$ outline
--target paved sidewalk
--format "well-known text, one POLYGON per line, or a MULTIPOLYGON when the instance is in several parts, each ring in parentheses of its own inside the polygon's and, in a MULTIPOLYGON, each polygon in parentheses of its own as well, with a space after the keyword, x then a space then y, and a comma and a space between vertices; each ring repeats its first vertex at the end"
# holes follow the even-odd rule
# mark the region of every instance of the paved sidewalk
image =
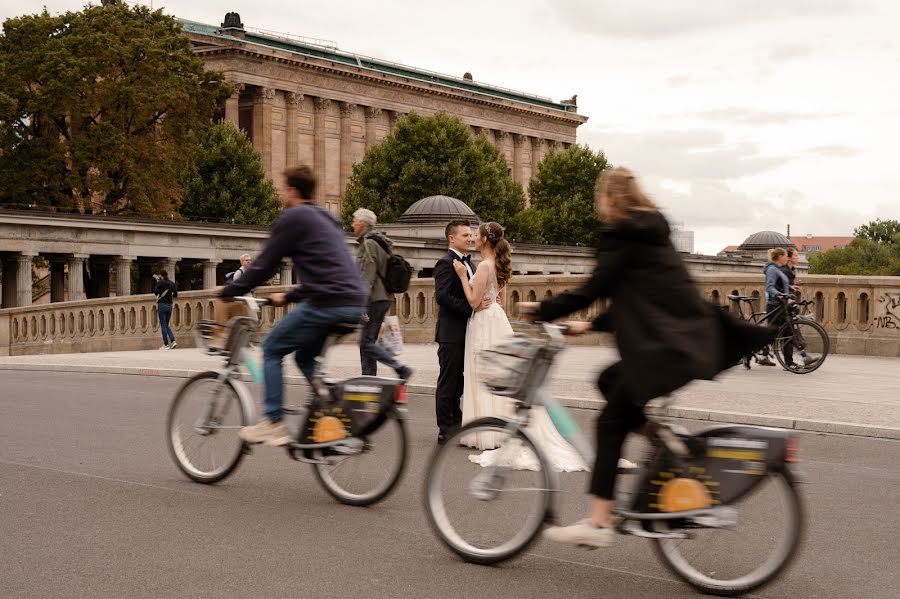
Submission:
MULTIPOLYGON (((796 375, 775 367, 754 366, 750 372, 739 366, 724 373, 715 381, 697 381, 680 390, 669 407, 657 409, 662 415, 726 422, 775 426, 804 430, 900 439, 900 395, 897 391, 900 359, 839 355, 831 355, 820 369, 807 375, 796 375)), ((207 356, 196 349, 180 349, 171 351, 145 351, 0 357, 0 370, 16 370, 94 372, 186 377, 196 372, 218 367, 222 359, 207 356)), ((551 377, 551 391, 571 407, 599 409, 604 403, 593 382, 598 372, 618 357, 614 348, 572 346, 562 354, 551 377)), ((403 360, 415 369, 410 391, 425 401, 433 394, 438 368, 435 344, 407 345, 403 360)), ((343 377, 359 373, 358 349, 352 345, 339 345, 332 349, 327 359, 327 370, 330 376, 343 377)), ((292 361, 286 360, 288 383, 305 384, 292 361)), ((380 374, 393 374, 381 365, 380 374)), ((648 376, 652 376, 652 365, 648 365, 648 376)))

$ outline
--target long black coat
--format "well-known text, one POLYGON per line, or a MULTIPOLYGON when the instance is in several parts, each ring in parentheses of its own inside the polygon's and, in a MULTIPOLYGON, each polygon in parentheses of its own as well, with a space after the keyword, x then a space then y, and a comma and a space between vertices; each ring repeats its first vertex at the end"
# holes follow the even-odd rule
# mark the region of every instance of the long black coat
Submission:
POLYGON ((655 212, 633 212, 631 218, 604 230, 598 244, 597 265, 589 281, 579 289, 546 299, 540 306, 540 319, 551 321, 588 307, 598 298, 612 298, 613 308, 595 322, 595 329, 614 330, 622 361, 620 365, 622 390, 635 403, 642 406, 651 399, 667 394, 694 379, 709 379, 737 362, 741 356, 767 343, 771 334, 767 328, 744 323, 703 299, 670 241, 670 229, 663 215, 655 212))

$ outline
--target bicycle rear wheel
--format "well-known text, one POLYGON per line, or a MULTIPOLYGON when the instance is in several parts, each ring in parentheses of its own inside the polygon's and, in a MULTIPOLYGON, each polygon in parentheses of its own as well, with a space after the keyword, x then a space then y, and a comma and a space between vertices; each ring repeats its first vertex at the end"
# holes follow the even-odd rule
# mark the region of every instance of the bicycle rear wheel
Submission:
POLYGON ((394 488, 399 481, 405 468, 408 453, 406 428, 403 420, 392 410, 385 415, 385 422, 374 431, 366 435, 362 451, 349 455, 340 455, 332 451, 323 452, 321 458, 330 461, 326 464, 320 463, 314 464, 314 472, 317 479, 323 487, 332 497, 345 504, 357 506, 371 505, 385 498, 394 488))
POLYGON ((543 454, 521 430, 512 435, 506 430, 507 422, 496 418, 486 418, 471 422, 452 435, 434 454, 426 476, 425 505, 430 524, 442 542, 466 561, 481 564, 494 564, 511 558, 522 552, 534 541, 544 522, 551 517, 551 498, 556 489, 553 473, 543 454), (459 441, 473 433, 483 433, 498 440, 498 448, 489 453, 492 462, 501 465, 484 467, 470 459, 488 457, 479 450, 461 446, 459 441), (511 460, 519 464, 530 463, 535 470, 517 470, 501 466, 511 460))
MULTIPOLYGON (((689 584, 705 593, 723 596, 736 596, 758 588, 775 578, 792 559, 799 544, 802 527, 802 507, 790 473, 772 473, 745 496, 728 506, 737 510, 736 525, 725 528, 692 528, 687 531, 691 536, 687 539, 654 539, 657 552, 669 569, 689 584)), ((657 521, 656 526, 658 531, 670 530, 668 521, 657 521)))
POLYGON ((233 383, 230 379, 220 382, 218 372, 209 371, 198 374, 187 381, 177 393, 171 405, 167 420, 167 440, 170 453, 178 466, 188 477, 197 482, 207 484, 214 483, 226 477, 237 467, 245 452, 245 444, 238 436, 238 430, 250 423, 233 383))
POLYGON ((773 345, 776 357, 780 365, 787 371, 798 374, 804 374, 812 372, 820 367, 828 355, 830 348, 830 340, 824 328, 816 322, 804 319, 799 319, 790 323, 786 323, 780 328, 773 345), (784 354, 785 348, 793 345, 792 363, 787 361, 784 354))

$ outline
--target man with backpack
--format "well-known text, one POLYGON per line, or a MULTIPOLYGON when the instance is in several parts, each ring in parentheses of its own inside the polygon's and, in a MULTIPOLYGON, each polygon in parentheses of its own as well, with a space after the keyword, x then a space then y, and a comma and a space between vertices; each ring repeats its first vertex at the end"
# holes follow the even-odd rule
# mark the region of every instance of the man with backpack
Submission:
POLYGON ((377 344, 378 336, 386 315, 394 299, 392 294, 408 290, 412 270, 408 263, 400 256, 393 254, 391 240, 383 234, 373 230, 377 220, 376 215, 369 209, 359 209, 354 212, 351 226, 358 239, 357 260, 365 280, 369 285, 370 290, 366 314, 363 318, 363 326, 360 339, 360 356, 363 375, 377 375, 377 362, 383 363, 396 371, 398 377, 407 381, 412 373, 412 369, 402 364, 386 350, 377 344))

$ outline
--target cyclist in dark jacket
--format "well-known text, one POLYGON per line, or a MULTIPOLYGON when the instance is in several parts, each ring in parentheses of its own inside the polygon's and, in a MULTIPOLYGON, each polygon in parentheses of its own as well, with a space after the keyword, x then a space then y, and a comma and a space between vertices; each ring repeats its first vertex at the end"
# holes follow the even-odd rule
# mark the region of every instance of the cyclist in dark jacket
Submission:
POLYGON ((592 323, 568 322, 570 335, 607 328, 614 330, 621 360, 602 372, 597 383, 608 403, 597 420, 597 451, 589 492, 595 496, 589 517, 571 526, 548 528, 544 536, 556 541, 596 547, 610 546, 613 536, 614 484, 623 443, 629 432, 642 430, 646 422, 642 407, 650 400, 670 393, 694 379, 710 379, 736 362, 741 356, 766 344, 770 336, 769 329, 743 323, 703 299, 670 241, 669 224, 640 189, 631 171, 618 167, 602 173, 596 191, 597 208, 606 225, 599 242, 596 268, 589 281, 576 291, 563 293, 538 304, 520 303, 523 312, 534 319, 551 321, 591 306, 598 298, 612 298, 613 310, 592 323))

